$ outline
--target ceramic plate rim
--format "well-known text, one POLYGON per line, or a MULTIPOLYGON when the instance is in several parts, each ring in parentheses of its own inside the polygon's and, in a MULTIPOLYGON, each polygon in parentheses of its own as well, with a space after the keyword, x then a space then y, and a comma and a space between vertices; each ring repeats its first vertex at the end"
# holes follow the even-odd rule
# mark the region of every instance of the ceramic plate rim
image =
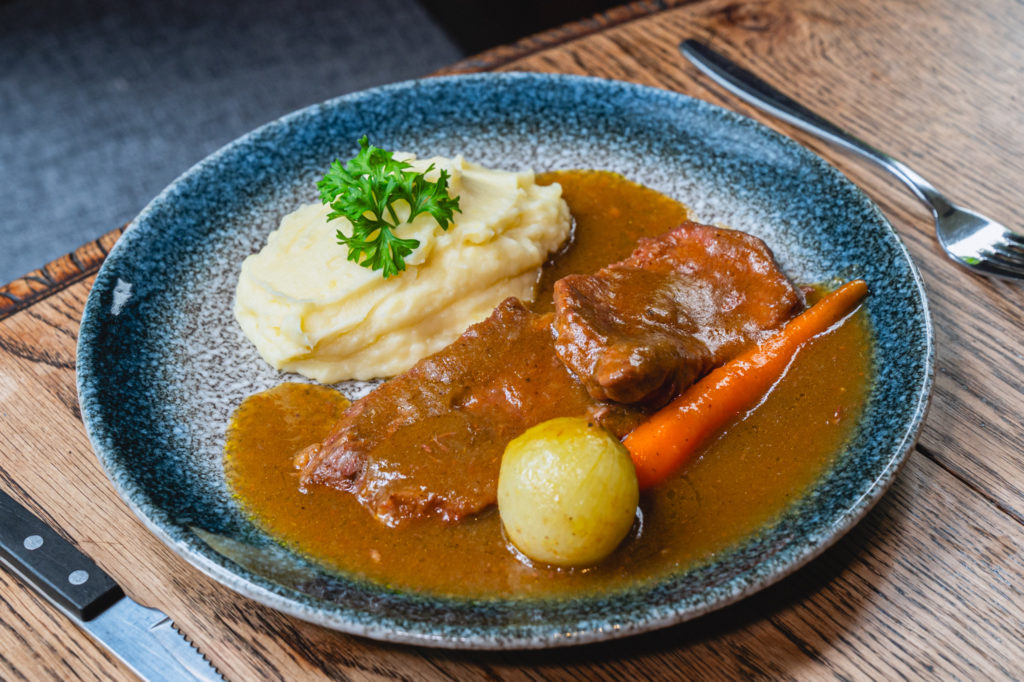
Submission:
MULTIPOLYGON (((414 87, 452 87, 461 82, 484 80, 516 85, 535 81, 580 82, 594 87, 631 90, 647 96, 672 97, 695 108, 708 107, 736 123, 758 127, 777 137, 781 144, 798 146, 825 173, 834 173, 851 185, 888 229, 894 239, 899 256, 907 261, 922 311, 926 345, 925 371, 916 387, 917 402, 907 414, 905 430, 890 459, 858 500, 853 500, 828 533, 800 551, 782 567, 760 573, 753 569, 752 578, 725 596, 683 610, 661 609, 662 613, 637 622, 626 622, 612 629, 595 628, 556 634, 510 635, 500 632, 474 633, 454 639, 444 631, 396 628, 381 621, 361 622, 346 616, 344 611, 310 608, 267 586, 246 569, 233 571, 169 533, 164 525, 174 521, 138 502, 137 494, 114 474, 118 466, 115 453, 108 452, 107 429, 112 427, 99 421, 86 394, 103 378, 97 376, 84 350, 101 322, 98 304, 91 293, 83 316, 78 345, 79 370, 77 380, 82 416, 91 444, 114 487, 133 513, 165 544, 197 568, 229 588, 266 605, 308 621, 346 632, 381 640, 446 648, 471 649, 532 649, 572 645, 627 636, 689 620, 742 599, 786 577, 821 554, 860 521, 891 485, 918 437, 930 399, 934 369, 934 342, 931 319, 921 277, 900 237, 876 205, 838 170, 799 144, 750 119, 687 95, 626 82, 561 74, 511 72, 445 76, 394 83, 346 95, 287 114, 227 144, 179 176, 152 201, 127 228, 125 235, 136 232, 156 207, 170 198, 184 182, 245 146, 275 125, 287 127, 322 108, 349 106, 363 98, 394 95, 414 87)), ((101 283, 109 264, 118 262, 132 240, 121 237, 112 249, 95 281, 101 283)))

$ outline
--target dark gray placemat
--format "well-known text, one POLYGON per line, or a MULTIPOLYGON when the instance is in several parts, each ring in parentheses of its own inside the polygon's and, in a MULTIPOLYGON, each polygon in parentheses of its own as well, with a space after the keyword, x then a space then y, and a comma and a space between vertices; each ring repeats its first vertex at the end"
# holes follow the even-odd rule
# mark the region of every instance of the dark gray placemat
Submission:
POLYGON ((234 138, 289 111, 342 94, 378 84, 425 75, 464 56, 416 0, 273 1, 133 0, 21 0, 0 3, 0 284, 5 283, 132 219, 154 195, 190 166, 234 138))

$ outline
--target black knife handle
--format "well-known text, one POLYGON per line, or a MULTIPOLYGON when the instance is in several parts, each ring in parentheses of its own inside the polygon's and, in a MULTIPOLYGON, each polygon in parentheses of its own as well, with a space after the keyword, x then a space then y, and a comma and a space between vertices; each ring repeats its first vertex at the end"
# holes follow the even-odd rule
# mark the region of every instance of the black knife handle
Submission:
POLYGON ((89 620, 100 613, 124 594, 120 587, 92 561, 7 494, 0 490, 0 558, 10 565, 19 576, 44 595, 73 615, 83 620, 89 620))

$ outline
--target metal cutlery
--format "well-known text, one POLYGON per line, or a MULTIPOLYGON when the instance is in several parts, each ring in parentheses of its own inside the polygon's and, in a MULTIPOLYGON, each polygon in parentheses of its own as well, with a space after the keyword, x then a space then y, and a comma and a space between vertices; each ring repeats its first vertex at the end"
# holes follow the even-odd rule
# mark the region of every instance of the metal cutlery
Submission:
POLYGON ((93 562, 52 529, 4 492, 0 491, 0 562, 6 565, 19 577, 62 611, 77 625, 110 650, 145 681, 198 680, 205 682, 222 682, 223 678, 207 659, 175 628, 170 618, 159 610, 142 606, 125 595, 121 588, 93 562))
POLYGON ((681 53, 722 87, 750 103, 818 137, 848 149, 877 164, 897 177, 932 211, 939 241, 946 252, 955 262, 978 273, 1010 279, 1024 279, 1024 236, 995 221, 951 202, 922 177, 904 164, 840 128, 783 94, 761 79, 700 42, 685 39, 679 46, 681 53))

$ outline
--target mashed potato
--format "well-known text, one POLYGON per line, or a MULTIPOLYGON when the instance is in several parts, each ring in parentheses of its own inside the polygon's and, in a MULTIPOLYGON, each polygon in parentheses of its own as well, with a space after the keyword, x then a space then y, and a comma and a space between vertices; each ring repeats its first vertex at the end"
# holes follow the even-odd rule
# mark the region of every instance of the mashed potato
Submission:
POLYGON ((380 273, 347 261, 347 248, 336 243, 336 229, 351 235, 351 226, 343 217, 327 223, 328 206, 310 203, 284 218, 263 249, 243 261, 235 299, 235 317, 264 359, 278 370, 295 372, 325 383, 396 375, 456 339, 466 327, 485 318, 499 302, 509 296, 531 301, 541 265, 570 235, 571 219, 559 185, 537 186, 532 172, 516 173, 486 169, 458 158, 407 159, 417 171, 435 164, 432 181, 441 167, 450 170, 450 195, 460 197, 460 210, 446 232, 425 213, 395 231, 400 237, 417 239, 421 245, 406 259, 407 269, 386 281, 380 273))

